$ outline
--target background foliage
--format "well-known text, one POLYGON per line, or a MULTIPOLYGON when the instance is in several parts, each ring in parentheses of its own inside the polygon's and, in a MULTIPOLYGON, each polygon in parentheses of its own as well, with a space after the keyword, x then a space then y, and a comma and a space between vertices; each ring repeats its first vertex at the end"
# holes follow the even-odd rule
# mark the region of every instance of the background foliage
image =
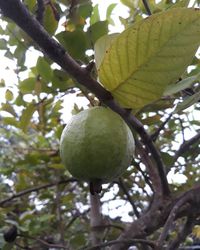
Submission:
MULTIPOLYGON (((69 100, 72 95, 76 97, 72 112, 74 115, 84 108, 99 105, 99 99, 42 53, 36 43, 13 22, 2 14, 0 30, 0 48, 4 55, 16 64, 15 72, 17 79, 17 83, 7 82, 1 78, 0 86, 5 97, 1 99, 0 121, 0 249, 53 249, 49 247, 64 249, 77 249, 90 246, 90 212, 88 185, 71 179, 70 175, 61 163, 59 155, 59 139, 66 121, 65 113, 71 106, 69 100), (15 241, 10 243, 6 242, 3 236, 6 230, 13 229, 13 225, 17 227, 19 235, 15 241), (79 104, 84 98, 86 105, 79 104)), ((144 125, 160 152, 169 178, 174 174, 170 182, 170 189, 176 196, 200 183, 200 149, 199 142, 200 126, 199 117, 200 109, 199 102, 200 96, 199 81, 200 63, 197 54, 186 72, 177 79, 178 83, 166 91, 166 95, 159 100, 137 110, 134 114, 144 125), (198 138, 191 142, 189 138, 198 138)), ((106 11, 106 20, 101 20, 98 6, 87 0, 68 1, 64 0, 51 0, 47 1, 23 0, 25 5, 51 35, 57 39, 74 59, 81 65, 88 65, 94 58, 93 54, 95 42, 101 37, 108 34, 111 29, 116 25, 112 13, 117 8, 117 4, 110 4, 106 11)), ((125 227, 138 218, 151 204, 153 195, 152 184, 148 171, 141 158, 137 155, 133 162, 121 179, 108 185, 104 185, 101 195, 102 206, 104 217, 104 229, 103 242, 116 240, 125 227)), ((128 18, 118 18, 125 29, 134 23, 146 17, 149 13, 141 1, 121 0, 128 10, 128 18)), ((179 1, 163 0, 156 4, 153 0, 149 1, 152 14, 159 13, 171 8, 188 7, 189 1, 179 1)), ((175 238, 177 230, 184 224, 185 217, 175 222, 166 241, 166 245, 175 238)), ((199 217, 197 217, 193 231, 189 236, 196 240, 199 236, 199 217)), ((158 227, 149 235, 149 240, 157 239, 160 232, 158 227)), ((91 73, 97 79, 97 72, 94 68, 91 73)), ((187 244, 183 238, 183 244, 187 244)))

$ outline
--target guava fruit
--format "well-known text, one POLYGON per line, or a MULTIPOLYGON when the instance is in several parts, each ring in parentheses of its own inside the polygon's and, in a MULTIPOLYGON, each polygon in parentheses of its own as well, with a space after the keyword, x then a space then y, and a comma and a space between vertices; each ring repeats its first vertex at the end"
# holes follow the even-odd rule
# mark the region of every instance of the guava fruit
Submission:
POLYGON ((120 176, 127 168, 130 164, 133 157, 135 146, 134 139, 131 130, 120 116, 116 113, 107 108, 101 107, 92 107, 94 108, 87 109, 72 117, 62 132, 60 143, 60 153, 62 161, 68 170, 75 178, 92 183, 106 183, 111 181, 120 176))

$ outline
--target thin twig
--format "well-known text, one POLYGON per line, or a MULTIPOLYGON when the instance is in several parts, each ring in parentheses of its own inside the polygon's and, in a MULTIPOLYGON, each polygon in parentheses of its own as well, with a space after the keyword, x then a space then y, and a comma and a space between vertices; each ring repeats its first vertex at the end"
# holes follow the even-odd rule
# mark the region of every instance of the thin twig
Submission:
POLYGON ((200 141, 200 130, 195 136, 188 140, 183 143, 180 147, 176 153, 174 157, 174 162, 183 154, 189 150, 191 146, 199 141, 200 141))
POLYGON ((151 136, 152 140, 155 142, 158 137, 160 133, 164 128, 165 126, 171 118, 173 114, 172 112, 167 118, 160 126, 151 136))
POLYGON ((148 2, 148 0, 142 0, 143 2, 143 4, 145 8, 148 15, 152 15, 148 2))
POLYGON ((57 182, 45 184, 40 186, 27 189, 13 195, 12 196, 1 201, 0 202, 0 207, 3 207, 5 203, 6 203, 12 200, 23 196, 29 194, 33 192, 37 192, 43 189, 44 189, 55 186, 63 184, 67 184, 71 182, 75 182, 78 180, 74 178, 70 178, 66 180, 62 180, 57 182))
POLYGON ((131 196, 128 191, 124 182, 121 177, 120 179, 119 177, 119 185, 123 191, 131 205, 132 205, 133 210, 137 218, 141 217, 140 216, 139 211, 138 211, 136 206, 131 196))
POLYGON ((51 244, 39 238, 35 238, 27 235, 21 234, 20 234, 17 236, 33 240, 38 242, 45 246, 50 247, 48 248, 53 248, 64 249, 69 250, 69 248, 62 245, 56 244, 51 244))

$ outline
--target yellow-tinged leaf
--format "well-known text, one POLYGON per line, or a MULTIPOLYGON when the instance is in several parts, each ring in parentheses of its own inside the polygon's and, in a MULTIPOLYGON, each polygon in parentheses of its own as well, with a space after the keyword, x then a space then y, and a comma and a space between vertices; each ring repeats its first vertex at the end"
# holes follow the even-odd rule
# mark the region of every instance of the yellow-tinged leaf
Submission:
POLYGON ((26 132, 30 123, 30 121, 32 117, 34 112, 35 112, 36 108, 37 107, 33 104, 35 103, 31 103, 26 107, 27 108, 23 110, 22 115, 20 119, 20 126, 24 133, 25 132, 26 132))
POLYGON ((105 55, 99 70, 99 78, 102 85, 111 92, 116 99, 123 107, 137 109, 141 108, 147 104, 159 99, 162 95, 166 86, 175 82, 186 69, 193 57, 200 43, 200 10, 184 8, 177 8, 156 14, 136 23, 118 36, 113 42, 105 55))
POLYGON ((193 230, 192 232, 195 237, 200 239, 200 226, 198 225, 196 225, 193 230))

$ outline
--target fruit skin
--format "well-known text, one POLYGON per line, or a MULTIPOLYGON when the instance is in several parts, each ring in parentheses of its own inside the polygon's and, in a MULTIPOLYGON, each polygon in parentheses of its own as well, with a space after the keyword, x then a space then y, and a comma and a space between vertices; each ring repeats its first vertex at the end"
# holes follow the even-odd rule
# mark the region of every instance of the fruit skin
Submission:
POLYGON ((60 154, 63 163, 71 174, 78 179, 91 182, 92 181, 99 180, 103 183, 109 182, 120 176, 127 168, 130 164, 134 153, 135 145, 132 132, 124 121, 119 115, 107 108, 101 107, 95 107, 83 111, 73 117, 66 126, 61 136, 60 147, 60 154))

